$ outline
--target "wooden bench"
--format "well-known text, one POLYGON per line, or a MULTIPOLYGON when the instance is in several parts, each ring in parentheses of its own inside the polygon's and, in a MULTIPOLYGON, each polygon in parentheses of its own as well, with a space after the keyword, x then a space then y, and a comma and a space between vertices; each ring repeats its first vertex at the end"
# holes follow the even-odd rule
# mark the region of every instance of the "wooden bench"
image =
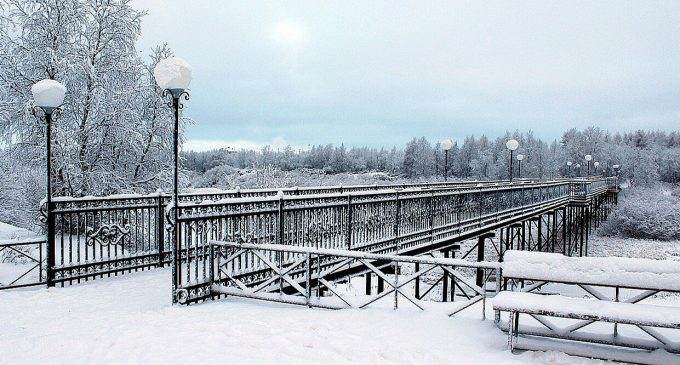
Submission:
MULTIPOLYGON (((680 308, 639 303, 661 292, 680 292, 680 262, 667 260, 654 260, 607 257, 568 257, 560 254, 518 251, 507 251, 503 265, 503 280, 509 282, 517 291, 504 291, 494 298, 493 305, 499 327, 509 332, 509 347, 532 350, 531 346, 517 343, 519 334, 526 338, 547 337, 611 346, 649 351, 660 349, 676 354, 680 353, 680 343, 667 337, 655 328, 680 329, 680 308), (559 283, 580 288, 591 298, 573 298, 560 295, 535 294, 550 283, 559 283), (587 332, 582 329, 596 322, 614 323, 614 335, 594 332, 587 332), (636 337, 618 335, 618 324, 635 326, 648 335, 636 337), (540 326, 520 326, 519 314, 526 314, 538 322, 540 326), (581 321, 567 326, 559 326, 545 317, 562 318, 581 321), (506 327, 500 320, 500 311, 511 313, 506 327), (608 290, 613 293, 608 294, 603 291, 608 290)), ((605 358, 616 360, 631 361, 630 357, 616 358, 613 352, 601 351, 605 358)), ((588 352, 570 351, 575 355, 587 356, 588 352)), ((644 358, 634 357, 632 361, 645 362, 644 358)), ((680 364, 680 357, 670 354, 676 362, 680 364)))

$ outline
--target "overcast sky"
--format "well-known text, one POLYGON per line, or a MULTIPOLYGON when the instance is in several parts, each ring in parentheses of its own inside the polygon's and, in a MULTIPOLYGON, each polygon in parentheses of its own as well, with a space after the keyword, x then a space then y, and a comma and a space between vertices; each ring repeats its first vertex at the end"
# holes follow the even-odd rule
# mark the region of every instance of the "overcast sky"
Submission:
POLYGON ((533 130, 539 137, 556 138, 567 128, 594 125, 610 130, 654 129, 677 130, 680 123, 680 2, 630 1, 441 2, 427 1, 303 1, 279 2, 182 0, 134 0, 134 5, 149 12, 143 22, 140 52, 146 54, 153 45, 167 41, 176 53, 193 65, 192 96, 184 112, 197 122, 187 130, 188 149, 234 146, 257 146, 270 143, 303 146, 325 143, 380 146, 401 145, 416 135, 438 140, 445 137, 460 139, 468 135, 500 136, 507 130, 533 130))

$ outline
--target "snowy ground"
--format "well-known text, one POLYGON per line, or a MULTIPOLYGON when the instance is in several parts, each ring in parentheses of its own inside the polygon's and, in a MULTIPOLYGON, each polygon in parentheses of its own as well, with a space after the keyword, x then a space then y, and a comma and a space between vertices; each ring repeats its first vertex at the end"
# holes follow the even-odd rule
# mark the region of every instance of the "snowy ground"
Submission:
POLYGON ((441 364, 445 363, 468 364, 490 363, 503 364, 547 363, 552 364, 589 364, 593 362, 556 353, 527 353, 517 356, 511 356, 505 348, 506 337, 488 320, 482 323, 479 310, 473 310, 455 318, 448 318, 446 304, 422 312, 404 307, 396 311, 388 308, 333 311, 235 299, 228 299, 188 307, 169 305, 169 271, 165 269, 97 281, 81 285, 50 290, 38 289, 0 293, 0 352, 3 364, 27 363, 187 363, 350 363, 441 364))
POLYGON ((170 271, 163 269, 105 279, 64 288, 50 289, 38 288, 0 292, 0 364, 170 363, 302 363, 471 364, 595 364, 604 362, 568 356, 557 352, 528 352, 512 356, 506 348, 506 336, 494 326, 490 305, 486 321, 481 320, 481 307, 477 306, 452 318, 447 316, 451 304, 433 302, 424 313, 406 305, 395 311, 390 308, 390 298, 383 307, 360 310, 325 310, 232 298, 187 307, 170 305, 170 271))

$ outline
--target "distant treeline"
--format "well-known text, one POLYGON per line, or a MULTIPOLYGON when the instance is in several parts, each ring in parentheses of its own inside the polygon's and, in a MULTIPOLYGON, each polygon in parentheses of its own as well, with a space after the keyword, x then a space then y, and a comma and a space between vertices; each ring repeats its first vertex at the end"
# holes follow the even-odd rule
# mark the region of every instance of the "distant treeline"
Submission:
MULTIPOLYGON (((571 129, 565 132, 560 139, 547 142, 536 138, 532 132, 515 132, 493 139, 483 135, 479 137, 471 136, 457 142, 449 152, 448 165, 449 176, 464 179, 504 179, 508 177, 509 153, 505 146, 507 139, 514 138, 521 143, 515 154, 524 154, 521 171, 523 177, 547 178, 563 176, 584 176, 587 172, 587 164, 583 156, 590 154, 601 164, 598 172, 591 164, 591 174, 613 174, 612 166, 621 165, 620 175, 636 183, 645 184, 657 181, 677 183, 680 178, 680 132, 640 131, 612 134, 593 126, 583 130, 571 129), (567 166, 568 161, 572 162, 572 167, 567 166)), ((346 173, 383 172, 409 179, 437 176, 444 173, 444 153, 439 144, 422 137, 413 139, 402 148, 347 147, 343 145, 317 145, 305 150, 296 150, 290 147, 280 150, 274 150, 268 146, 257 151, 251 150, 232 151, 225 149, 202 152, 184 152, 184 168, 201 174, 215 168, 228 166, 239 169, 256 169, 271 168, 287 171, 302 169, 317 169, 329 174, 346 173)), ((514 166, 517 175, 518 164, 515 159, 514 166)))

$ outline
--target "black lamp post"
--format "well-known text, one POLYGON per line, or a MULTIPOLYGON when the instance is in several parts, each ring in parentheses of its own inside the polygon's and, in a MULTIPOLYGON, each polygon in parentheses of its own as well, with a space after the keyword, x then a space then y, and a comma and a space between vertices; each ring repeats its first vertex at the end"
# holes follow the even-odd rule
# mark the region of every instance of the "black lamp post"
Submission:
POLYGON ((567 169, 567 177, 571 177, 571 169, 572 163, 573 162, 569 161, 566 163, 567 169))
POLYGON ((444 164, 444 181, 447 181, 448 177, 448 157, 449 151, 453 146, 453 141, 450 139, 446 139, 441 142, 441 146, 444 151, 444 155, 445 159, 444 164))
POLYGON ((517 155, 518 165, 518 178, 521 179, 521 170, 522 162, 525 156, 523 154, 519 154, 517 155))
POLYGON ((600 164, 598 161, 596 161, 593 163, 594 171, 594 175, 597 176, 598 176, 598 168, 600 164))
POLYGON ((510 152, 510 156, 509 177, 509 182, 512 183, 513 177, 513 152, 519 147, 519 143, 516 139, 511 139, 506 142, 506 146, 507 148, 510 152))
POLYGON ((590 177, 590 166, 592 159, 592 155, 588 154, 589 155, 585 155, 585 159, 587 162, 587 177, 590 177))
POLYGON ((48 287, 55 287, 53 269, 55 265, 54 236, 55 230, 54 217, 51 213, 52 209, 52 176, 51 127, 53 119, 60 113, 66 90, 64 85, 52 79, 44 79, 34 84, 31 89, 34 104, 32 111, 35 116, 45 120, 46 128, 46 185, 45 214, 47 227, 46 240, 46 282, 48 287))
POLYGON ((179 300, 176 295, 178 283, 176 269, 178 258, 179 229, 177 221, 178 219, 178 180, 180 163, 179 158, 179 129, 180 109, 183 109, 182 99, 185 101, 189 99, 189 95, 187 89, 191 81, 192 75, 192 69, 190 65, 182 59, 175 57, 170 57, 159 62, 154 69, 154 77, 158 85, 163 91, 163 97, 171 96, 172 100, 169 104, 173 109, 174 115, 173 138, 173 185, 171 217, 173 230, 172 239, 172 263, 173 279, 172 288, 173 303, 179 300))

